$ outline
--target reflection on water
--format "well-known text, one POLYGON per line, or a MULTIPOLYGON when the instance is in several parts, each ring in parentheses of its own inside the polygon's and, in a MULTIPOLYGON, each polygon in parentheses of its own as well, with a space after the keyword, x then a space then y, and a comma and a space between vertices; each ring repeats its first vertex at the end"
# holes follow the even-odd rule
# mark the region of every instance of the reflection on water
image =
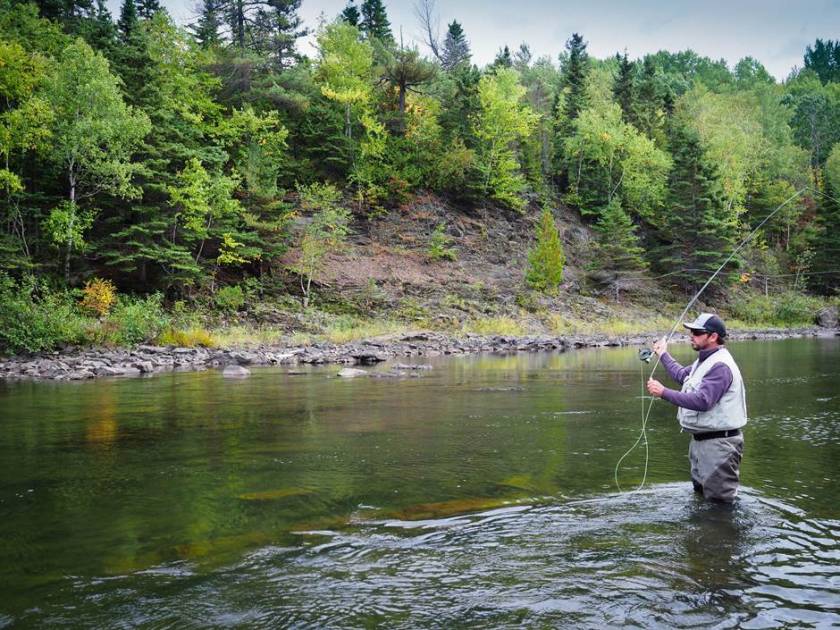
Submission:
POLYGON ((806 519, 793 507, 766 500, 748 488, 734 509, 704 503, 684 484, 665 484, 632 494, 602 496, 569 502, 502 508, 479 513, 419 521, 387 520, 359 521, 340 530, 300 531, 297 545, 262 547, 228 567, 205 574, 181 563, 119 578, 75 581, 74 590, 83 611, 56 611, 50 622, 96 623, 105 614, 140 624, 255 624, 264 626, 367 627, 380 623, 393 627, 513 626, 570 625, 577 627, 630 626, 767 628, 786 624, 829 626, 840 622, 837 562, 840 550, 836 535, 838 521, 806 519))
MULTIPOLYGON (((636 349, 434 360, 435 369, 416 379, 341 381, 329 367, 293 377, 278 369, 255 370, 251 379, 230 383, 213 372, 94 383, 0 385, 0 625, 179 626, 236 625, 339 627, 498 626, 795 627, 840 625, 840 507, 835 490, 840 471, 839 340, 732 344, 747 382, 750 414, 742 476, 747 489, 732 510, 696 498, 687 480, 686 437, 678 432, 672 408, 657 404, 651 416, 649 485, 639 493, 614 494, 614 464, 638 436, 640 376, 636 349)), ((622 484, 632 488, 642 476, 641 448, 622 466, 622 484)), ((675 353, 687 361, 691 351, 677 346, 675 353)))

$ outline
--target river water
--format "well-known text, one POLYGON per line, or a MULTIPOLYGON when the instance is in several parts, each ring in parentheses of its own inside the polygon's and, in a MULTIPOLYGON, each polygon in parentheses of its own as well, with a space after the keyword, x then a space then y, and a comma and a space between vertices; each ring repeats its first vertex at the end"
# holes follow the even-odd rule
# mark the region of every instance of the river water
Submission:
MULTIPOLYGON (((731 343, 747 384, 749 413, 741 497, 730 510, 696 498, 687 480, 687 435, 679 433, 672 406, 657 401, 647 429, 649 461, 645 486, 632 493, 644 474, 645 448, 636 448, 619 469, 620 493, 614 482, 615 463, 640 435, 642 365, 634 349, 581 350, 567 353, 428 359, 433 369, 400 379, 338 379, 338 367, 304 369, 255 368, 249 380, 224 380, 218 372, 168 374, 151 378, 71 383, 0 383, 0 626, 177 627, 237 626, 278 627, 607 627, 838 627, 840 617, 840 338, 731 343)), ((672 345, 673 354, 685 363, 693 357, 688 345, 672 345)))

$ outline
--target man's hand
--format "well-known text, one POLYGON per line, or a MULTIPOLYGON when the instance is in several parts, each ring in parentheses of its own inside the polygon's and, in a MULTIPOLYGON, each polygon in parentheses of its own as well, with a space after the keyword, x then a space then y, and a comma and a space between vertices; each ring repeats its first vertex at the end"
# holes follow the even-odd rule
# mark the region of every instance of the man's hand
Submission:
POLYGON ((653 351, 660 357, 667 351, 667 342, 665 336, 655 342, 652 347, 653 351))
POLYGON ((661 398, 664 391, 665 387, 662 383, 652 378, 647 381, 647 389, 650 394, 656 397, 661 398))

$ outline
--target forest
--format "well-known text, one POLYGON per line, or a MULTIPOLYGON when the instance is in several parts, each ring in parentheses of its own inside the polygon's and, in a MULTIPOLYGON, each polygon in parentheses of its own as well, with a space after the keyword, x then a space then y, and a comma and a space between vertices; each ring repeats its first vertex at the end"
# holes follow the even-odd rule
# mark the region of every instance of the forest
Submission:
MULTIPOLYGON (((318 271, 327 256, 342 249, 355 225, 385 220, 418 195, 432 195, 465 212, 480 207, 499 216, 532 217, 533 236, 521 282, 524 289, 563 301, 565 265, 582 269, 586 294, 613 301, 663 277, 678 296, 697 289, 756 225, 781 206, 711 288, 724 303, 759 305, 756 321, 801 321, 802 310, 837 298, 840 284, 840 41, 818 39, 803 51, 803 63, 779 83, 757 59, 715 60, 688 50, 631 58, 625 50, 603 60, 589 55, 585 34, 570 33, 556 58, 533 56, 526 42, 517 47, 501 42, 494 62, 481 68, 472 61, 469 34, 459 20, 437 25, 433 0, 423 0, 415 7, 426 41, 418 47, 392 28, 383 0, 350 1, 341 13, 310 26, 299 18, 301 0, 202 0, 191 25, 177 25, 157 0, 124 0, 115 21, 102 0, 0 1, 0 352, 49 350, 63 343, 199 343, 202 311, 244 312, 253 301, 277 299, 304 309, 318 306, 318 271), (563 248, 564 219, 572 213, 592 232, 591 248, 573 261, 563 248), (769 282, 796 314, 787 318, 766 292, 769 282), (300 43, 314 36, 317 54, 304 56, 300 43)), ((443 221, 429 236, 429 258, 455 264, 457 243, 443 221)))

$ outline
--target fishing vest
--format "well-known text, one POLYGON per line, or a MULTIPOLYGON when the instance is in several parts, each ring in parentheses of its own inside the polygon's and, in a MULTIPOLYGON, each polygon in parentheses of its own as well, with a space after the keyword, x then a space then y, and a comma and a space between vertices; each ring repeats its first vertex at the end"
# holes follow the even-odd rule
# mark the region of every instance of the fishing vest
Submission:
POLYGON ((699 357, 692 365, 690 373, 683 383, 681 391, 685 393, 692 393, 698 390, 703 379, 712 367, 720 363, 727 365, 732 373, 732 382, 719 401, 708 411, 696 411, 680 407, 677 415, 680 425, 689 431, 698 432, 716 431, 740 428, 746 424, 747 418, 745 391, 740 371, 727 348, 720 348, 700 364, 699 357))

